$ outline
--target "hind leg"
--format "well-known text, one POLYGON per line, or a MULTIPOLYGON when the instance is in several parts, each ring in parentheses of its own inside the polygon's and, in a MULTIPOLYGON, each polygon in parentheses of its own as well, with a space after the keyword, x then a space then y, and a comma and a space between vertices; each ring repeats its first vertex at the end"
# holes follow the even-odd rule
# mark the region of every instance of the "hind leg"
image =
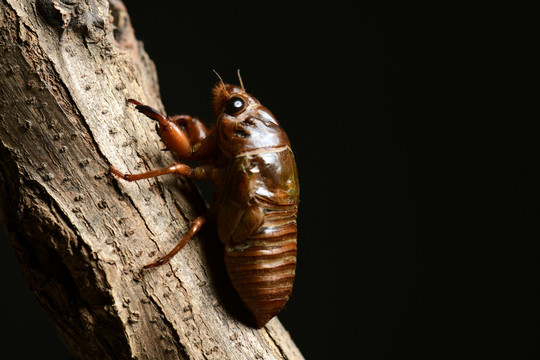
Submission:
POLYGON ((168 253, 156 261, 152 263, 143 266, 144 269, 152 268, 155 267, 160 266, 165 264, 184 247, 191 238, 198 233, 206 221, 206 219, 203 215, 194 219, 191 224, 188 233, 185 234, 177 245, 168 253))

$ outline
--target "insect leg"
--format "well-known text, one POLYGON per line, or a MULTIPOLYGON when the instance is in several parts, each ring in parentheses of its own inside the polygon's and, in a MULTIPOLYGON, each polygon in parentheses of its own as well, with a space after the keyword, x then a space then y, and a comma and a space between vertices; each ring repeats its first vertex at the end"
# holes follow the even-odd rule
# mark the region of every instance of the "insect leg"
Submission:
POLYGON ((128 99, 127 102, 130 103, 134 104, 137 106, 135 108, 141 113, 152 119, 157 121, 161 124, 166 124, 168 121, 165 115, 162 114, 157 110, 149 106, 145 105, 138 101, 133 99, 128 99))
POLYGON ((180 125, 184 126, 186 132, 192 147, 201 142, 207 136, 209 132, 205 125, 201 122, 199 118, 186 115, 174 115, 169 117, 170 120, 180 125))
POLYGON ((144 269, 152 268, 158 266, 165 264, 184 247, 187 242, 198 232, 206 221, 206 219, 203 215, 193 220, 190 227, 189 231, 185 234, 177 245, 167 254, 156 261, 152 263, 143 266, 144 269))
MULTIPOLYGON (((202 180, 212 180, 218 170, 211 166, 201 166, 194 168, 192 168, 184 164, 176 163, 165 168, 137 174, 126 174, 122 173, 113 167, 109 168, 111 173, 118 177, 128 181, 135 181, 167 174, 174 174, 187 176, 202 180)), ((177 253, 182 249, 185 245, 200 229, 206 221, 206 217, 200 216, 192 221, 189 231, 171 251, 167 254, 153 263, 145 265, 144 268, 146 269, 162 265, 166 263, 177 253)))
POLYGON ((135 104, 138 111, 150 118, 157 121, 159 123, 160 135, 163 141, 169 150, 177 154, 182 159, 189 159, 193 153, 190 141, 188 137, 175 122, 158 111, 149 106, 144 105, 138 101, 133 99, 128 99, 126 102, 135 104))
POLYGON ((165 168, 159 169, 137 174, 125 174, 111 166, 109 170, 110 173, 126 181, 136 181, 169 174, 173 174, 185 176, 197 179, 198 180, 214 180, 221 170, 210 165, 204 165, 193 168, 187 165, 180 163, 175 163, 165 168))
POLYGON ((129 181, 135 181, 159 176, 169 174, 174 174, 186 176, 190 176, 194 170, 187 165, 179 163, 175 163, 165 168, 159 169, 137 174, 125 174, 121 172, 115 168, 111 166, 110 169, 110 173, 124 180, 129 181))

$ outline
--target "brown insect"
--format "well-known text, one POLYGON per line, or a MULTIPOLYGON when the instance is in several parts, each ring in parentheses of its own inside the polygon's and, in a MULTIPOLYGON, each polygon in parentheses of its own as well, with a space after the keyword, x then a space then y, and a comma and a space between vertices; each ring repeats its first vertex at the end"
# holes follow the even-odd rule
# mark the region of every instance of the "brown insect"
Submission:
POLYGON ((127 181, 134 181, 169 174, 175 174, 197 179, 212 181, 216 190, 213 201, 206 215, 198 217, 192 221, 189 231, 169 253, 143 268, 150 268, 165 264, 195 235, 208 220, 216 221, 219 238, 225 249, 225 261, 230 280, 245 304, 254 316, 257 328, 261 328, 283 308, 290 296, 295 275, 297 248, 297 227, 296 223, 299 191, 296 165, 288 137, 269 110, 255 98, 246 92, 239 74, 240 86, 226 84, 221 80, 213 89, 213 108, 217 116, 217 122, 209 131, 199 119, 185 115, 166 117, 156 110, 130 98, 127 102, 135 104, 138 111, 159 123, 159 133, 167 148, 176 154, 180 160, 198 160, 202 165, 193 167, 180 163, 175 163, 165 168, 138 174, 124 174, 111 166, 111 173, 127 181))

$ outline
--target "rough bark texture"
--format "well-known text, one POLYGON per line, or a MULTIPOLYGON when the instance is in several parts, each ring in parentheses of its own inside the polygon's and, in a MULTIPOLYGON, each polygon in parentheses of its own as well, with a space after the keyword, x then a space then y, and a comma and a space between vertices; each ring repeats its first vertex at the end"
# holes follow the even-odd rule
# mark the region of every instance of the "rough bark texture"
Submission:
POLYGON ((182 178, 169 177, 132 183, 118 182, 106 174, 110 163, 122 171, 136 172, 165 166, 173 161, 168 153, 160 151, 161 145, 153 124, 126 104, 126 98, 133 97, 162 110, 156 73, 153 64, 135 38, 124 5, 119 1, 94 0, 76 1, 38 0, 34 1, 0 0, 0 178, 1 216, 21 263, 26 279, 58 330, 59 334, 76 359, 302 359, 301 354, 277 319, 272 320, 264 329, 256 330, 244 324, 247 316, 227 280, 215 231, 207 230, 189 243, 168 265, 142 272, 142 266, 168 251, 187 230, 189 221, 204 210, 204 203, 191 183, 182 178))

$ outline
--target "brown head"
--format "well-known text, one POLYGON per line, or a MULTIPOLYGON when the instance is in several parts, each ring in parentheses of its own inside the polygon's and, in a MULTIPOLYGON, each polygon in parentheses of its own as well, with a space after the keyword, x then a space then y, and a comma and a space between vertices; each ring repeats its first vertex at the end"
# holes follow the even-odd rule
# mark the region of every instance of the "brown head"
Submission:
POLYGON ((265 107, 254 97, 246 92, 243 85, 239 86, 226 84, 221 81, 213 88, 213 108, 217 118, 216 126, 218 137, 219 147, 226 156, 231 158, 238 154, 248 151, 264 148, 270 148, 289 145, 289 141, 287 136, 271 112, 265 107))

